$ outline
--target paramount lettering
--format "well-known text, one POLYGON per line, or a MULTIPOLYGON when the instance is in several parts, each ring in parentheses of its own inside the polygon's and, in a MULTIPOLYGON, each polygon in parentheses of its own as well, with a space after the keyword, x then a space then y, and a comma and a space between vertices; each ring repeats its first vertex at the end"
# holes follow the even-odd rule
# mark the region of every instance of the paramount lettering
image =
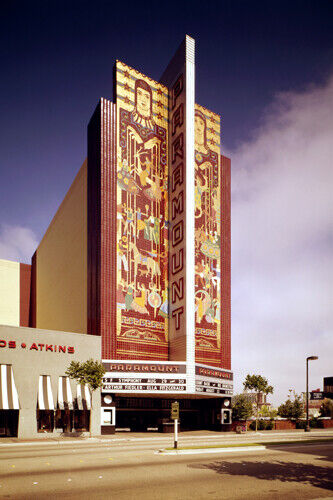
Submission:
POLYGON ((172 222, 170 230, 169 263, 169 269, 171 281, 170 285, 171 291, 171 310, 170 333, 172 338, 172 332, 178 331, 182 328, 183 318, 185 310, 185 278, 184 274, 185 248, 184 244, 185 236, 184 215, 185 217, 184 165, 183 161, 184 159, 185 105, 184 97, 185 93, 183 75, 181 74, 172 87, 171 94, 171 114, 170 119, 172 126, 170 138, 171 150, 171 178, 172 194, 170 202, 170 219, 172 222))
POLYGON ((171 364, 173 365, 161 364, 145 364, 141 363, 139 364, 135 363, 131 364, 117 363, 109 363, 111 364, 106 363, 105 368, 107 372, 145 372, 176 373, 185 373, 185 365, 177 365, 171 364))

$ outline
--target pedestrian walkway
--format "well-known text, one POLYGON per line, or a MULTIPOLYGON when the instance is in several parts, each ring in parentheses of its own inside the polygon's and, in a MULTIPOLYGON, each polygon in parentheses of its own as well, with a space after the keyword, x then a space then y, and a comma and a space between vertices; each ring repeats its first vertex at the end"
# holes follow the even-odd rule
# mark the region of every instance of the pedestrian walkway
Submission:
MULTIPOLYGON (((305 433, 303 429, 283 431, 251 431, 241 434, 237 434, 233 432, 195 431, 188 431, 180 432, 178 436, 179 443, 189 444, 191 442, 202 442, 227 444, 234 443, 259 442, 257 443, 268 441, 309 440, 325 438, 333 438, 333 428, 331 429, 312 429, 310 433, 305 433)), ((34 445, 63 445, 96 443, 119 443, 124 442, 150 443, 154 442, 158 443, 173 442, 173 433, 166 434, 154 432, 118 432, 112 435, 95 436, 91 437, 89 435, 73 436, 60 436, 44 437, 32 439, 4 438, 0 438, 0 447, 11 445, 27 446, 34 445)))

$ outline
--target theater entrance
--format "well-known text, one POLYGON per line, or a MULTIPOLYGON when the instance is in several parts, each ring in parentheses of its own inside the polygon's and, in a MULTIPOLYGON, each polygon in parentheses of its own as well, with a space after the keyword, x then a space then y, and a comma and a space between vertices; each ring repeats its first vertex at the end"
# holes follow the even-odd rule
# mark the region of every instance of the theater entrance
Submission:
POLYGON ((201 399, 159 398, 157 397, 145 398, 116 396, 114 400, 116 408, 116 431, 126 429, 135 432, 144 432, 148 431, 165 432, 168 423, 171 423, 170 417, 171 403, 175 401, 179 401, 180 413, 179 423, 181 431, 194 430, 215 430, 220 427, 221 402, 221 398, 201 399))

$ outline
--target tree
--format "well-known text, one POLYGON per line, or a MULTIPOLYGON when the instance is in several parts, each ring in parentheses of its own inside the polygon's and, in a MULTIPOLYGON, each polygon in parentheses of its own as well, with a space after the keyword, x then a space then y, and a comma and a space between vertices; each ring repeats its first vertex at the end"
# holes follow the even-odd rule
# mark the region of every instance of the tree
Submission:
MULTIPOLYGON (((86 362, 72 361, 69 366, 65 373, 69 377, 76 380, 81 384, 87 384, 91 398, 91 406, 92 404, 92 396, 94 391, 102 386, 105 369, 103 365, 100 361, 94 361, 93 359, 88 359, 86 362)), ((90 412, 90 423, 89 421, 90 437, 91 435, 91 428, 92 412, 90 412)))
POLYGON ((304 412, 304 405, 302 400, 302 396, 295 393, 295 391, 289 390, 288 398, 284 403, 280 405, 278 409, 278 413, 282 418, 286 418, 297 421, 303 416, 304 412))
POLYGON ((333 417, 333 400, 331 399, 325 398, 322 403, 319 411, 321 417, 333 417))
POLYGON ((293 404, 291 400, 289 399, 288 399, 278 407, 278 415, 283 418, 292 418, 293 412, 293 404))
POLYGON ((259 375, 252 375, 248 374, 243 384, 245 390, 253 390, 256 394, 256 430, 257 432, 258 422, 259 400, 260 394, 266 394, 273 393, 273 387, 269 385, 267 379, 259 375))
POLYGON ((233 420, 247 420, 252 414, 252 403, 247 399, 245 395, 241 394, 240 395, 236 395, 233 399, 232 408, 232 414, 233 420))
POLYGON ((273 419, 277 416, 277 410, 273 408, 271 410, 270 406, 266 405, 264 405, 260 408, 259 412, 259 416, 261 417, 273 419))

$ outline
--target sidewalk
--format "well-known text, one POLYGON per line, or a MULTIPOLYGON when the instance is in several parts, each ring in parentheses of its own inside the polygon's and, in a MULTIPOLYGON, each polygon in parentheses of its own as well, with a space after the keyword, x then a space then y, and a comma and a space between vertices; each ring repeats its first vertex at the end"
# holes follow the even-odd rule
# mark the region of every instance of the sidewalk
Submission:
MULTIPOLYGON (((233 432, 197 431, 185 431, 179 433, 179 442, 186 442, 190 440, 201 441, 207 440, 209 442, 217 441, 222 444, 230 444, 230 442, 240 443, 253 442, 265 442, 265 440, 281 440, 286 441, 295 439, 303 440, 307 440, 323 438, 333 439, 333 428, 331 429, 312 429, 311 432, 306 432, 302 429, 295 430, 269 431, 251 431, 241 434, 237 434, 233 432)), ((117 432, 116 434, 110 435, 100 435, 91 437, 87 436, 59 436, 45 437, 30 439, 8 438, 0 438, 0 447, 11 445, 27 446, 32 445, 53 445, 79 444, 116 442, 128 442, 173 441, 173 433, 166 434, 154 432, 117 432)))

